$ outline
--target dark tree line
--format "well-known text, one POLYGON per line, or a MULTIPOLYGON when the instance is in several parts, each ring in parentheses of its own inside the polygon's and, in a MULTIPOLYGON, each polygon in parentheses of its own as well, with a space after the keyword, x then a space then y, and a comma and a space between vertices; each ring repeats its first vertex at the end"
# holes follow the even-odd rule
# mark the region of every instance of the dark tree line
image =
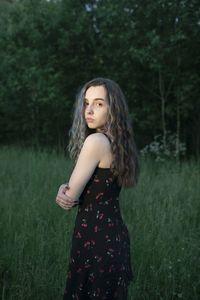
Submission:
POLYGON ((199 93, 200 79, 199 75, 200 59, 200 7, 197 0, 182 0, 178 1, 162 0, 155 1, 121 0, 112 1, 102 0, 95 1, 61 0, 54 1, 38 0, 14 0, 12 1, 0 1, 0 85, 0 139, 1 143, 21 142, 29 144, 66 145, 67 132, 71 123, 73 105, 77 88, 90 79, 99 76, 111 78, 118 82, 126 95, 130 111, 137 143, 140 149, 150 143, 156 135, 161 134, 164 148, 168 142, 168 133, 175 134, 176 141, 174 146, 178 154, 180 143, 186 143, 187 153, 198 157, 200 153, 200 120, 199 116, 200 106, 199 93))

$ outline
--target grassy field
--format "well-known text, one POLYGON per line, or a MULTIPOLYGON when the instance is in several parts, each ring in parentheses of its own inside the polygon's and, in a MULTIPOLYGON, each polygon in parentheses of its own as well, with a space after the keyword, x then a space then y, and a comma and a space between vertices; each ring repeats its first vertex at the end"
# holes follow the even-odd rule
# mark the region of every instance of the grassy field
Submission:
MULTIPOLYGON (((0 256, 0 300, 26 300, 30 299, 39 300, 58 300, 62 299, 71 242, 71 236, 74 224, 77 208, 66 212, 58 207, 54 201, 59 185, 67 180, 72 166, 63 155, 59 155, 55 152, 39 151, 14 147, 0 147, 0 185, 1 189, 0 212, 0 231, 1 235, 0 256)), ((177 299, 198 300, 200 293, 200 163, 194 162, 186 162, 179 164, 170 161, 160 165, 152 161, 143 161, 141 168, 141 174, 139 183, 136 189, 125 190, 121 191, 121 207, 123 219, 129 230, 131 241, 132 261, 135 277, 135 281, 129 286, 129 300, 163 299, 168 300, 177 299)))

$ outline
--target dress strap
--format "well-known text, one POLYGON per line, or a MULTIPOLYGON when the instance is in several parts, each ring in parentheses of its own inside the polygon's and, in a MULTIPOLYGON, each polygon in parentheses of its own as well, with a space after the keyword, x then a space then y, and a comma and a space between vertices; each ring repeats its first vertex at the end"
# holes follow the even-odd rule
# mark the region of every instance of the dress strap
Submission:
POLYGON ((111 144, 111 139, 106 133, 102 132, 108 139, 111 144))

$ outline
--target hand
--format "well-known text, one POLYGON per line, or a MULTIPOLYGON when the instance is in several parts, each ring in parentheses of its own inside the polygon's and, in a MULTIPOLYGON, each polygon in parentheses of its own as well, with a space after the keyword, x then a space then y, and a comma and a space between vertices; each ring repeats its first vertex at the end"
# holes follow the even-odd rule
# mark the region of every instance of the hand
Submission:
POLYGON ((56 198, 56 203, 62 208, 66 210, 68 210, 72 208, 72 207, 77 205, 79 201, 78 200, 74 200, 67 195, 65 194, 67 190, 69 190, 70 189, 68 185, 68 183, 66 184, 62 184, 59 188, 56 198))

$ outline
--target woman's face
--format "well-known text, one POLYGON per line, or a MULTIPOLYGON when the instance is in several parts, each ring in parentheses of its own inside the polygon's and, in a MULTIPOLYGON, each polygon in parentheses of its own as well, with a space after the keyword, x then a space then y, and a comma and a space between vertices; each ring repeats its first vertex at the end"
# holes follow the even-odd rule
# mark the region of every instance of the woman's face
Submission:
POLYGON ((85 94, 84 105, 85 109, 84 114, 85 112, 85 119, 88 127, 92 129, 95 129, 97 133, 98 132, 103 131, 105 123, 106 123, 108 114, 108 108, 107 95, 106 90, 104 86, 92 86, 87 89, 87 90, 85 94))

